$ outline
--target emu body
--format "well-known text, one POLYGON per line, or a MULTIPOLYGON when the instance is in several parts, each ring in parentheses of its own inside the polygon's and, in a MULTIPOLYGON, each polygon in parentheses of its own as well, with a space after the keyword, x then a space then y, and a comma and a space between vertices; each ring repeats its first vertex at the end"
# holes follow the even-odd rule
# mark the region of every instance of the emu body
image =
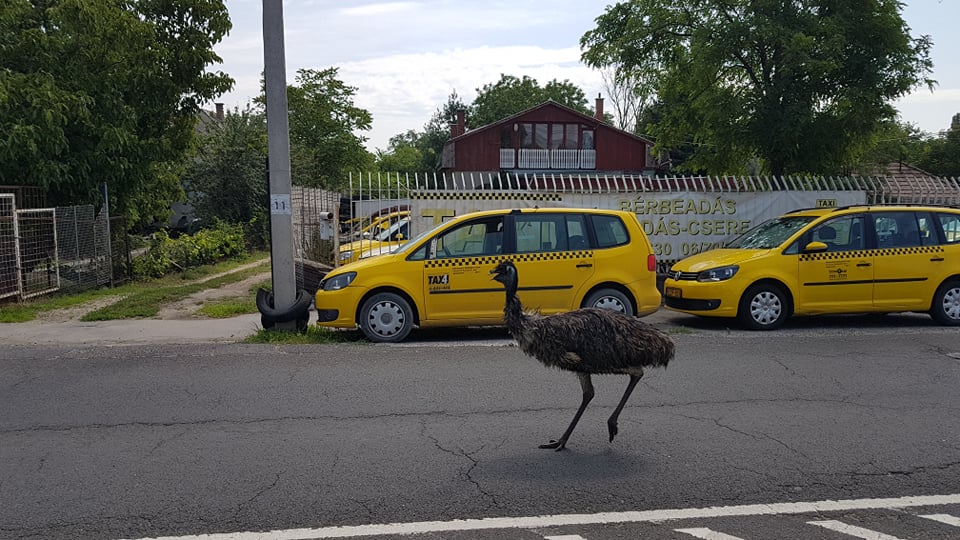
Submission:
POLYGON ((584 308, 570 312, 546 316, 524 310, 517 295, 518 273, 513 261, 505 260, 490 272, 505 287, 506 297, 504 312, 505 324, 523 352, 548 366, 576 373, 581 383, 582 401, 572 421, 559 439, 543 444, 540 448, 562 450, 594 393, 591 376, 595 374, 624 374, 629 376, 628 386, 607 423, 611 443, 618 432, 617 422, 620 414, 635 387, 643 375, 645 367, 666 367, 674 355, 674 343, 668 335, 632 316, 606 309, 584 308))

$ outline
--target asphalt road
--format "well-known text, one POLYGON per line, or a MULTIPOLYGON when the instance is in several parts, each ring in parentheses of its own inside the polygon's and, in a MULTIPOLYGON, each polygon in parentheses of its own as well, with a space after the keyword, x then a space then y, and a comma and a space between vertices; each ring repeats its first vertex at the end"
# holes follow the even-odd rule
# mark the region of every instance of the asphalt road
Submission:
MULTIPOLYGON (((500 331, 420 332, 406 345, 285 346, 220 344, 102 346, 28 345, 3 347, 0 371, 0 538, 85 539, 139 538, 273 530, 288 532, 228 538, 312 538, 328 527, 468 519, 628 512, 831 500, 954 495, 960 491, 960 332, 934 326, 924 316, 895 316, 798 320, 779 332, 753 333, 727 329, 722 322, 684 318, 682 328, 663 318, 677 342, 677 357, 667 369, 648 372, 621 417, 619 438, 608 443, 605 422, 627 382, 623 376, 595 377, 597 394, 563 453, 536 448, 562 432, 579 402, 579 384, 571 374, 546 369, 522 354, 500 331)), ((735 538, 846 538, 809 521, 854 521, 902 538, 957 538, 960 528, 916 516, 923 514, 960 516, 960 498, 917 502, 915 511, 876 509, 767 517, 732 517, 723 511, 702 519, 608 522, 608 514, 563 527, 549 520, 506 529, 436 532, 425 525, 416 538, 582 538, 688 538, 698 529, 725 530, 735 538)), ((388 529, 366 538, 400 538, 388 529)))

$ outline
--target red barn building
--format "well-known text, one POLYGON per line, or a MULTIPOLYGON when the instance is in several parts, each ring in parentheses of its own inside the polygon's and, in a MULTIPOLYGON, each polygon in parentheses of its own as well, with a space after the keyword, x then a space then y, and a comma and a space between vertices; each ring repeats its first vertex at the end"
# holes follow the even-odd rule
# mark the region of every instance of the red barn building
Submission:
POLYGON ((549 101, 489 125, 466 131, 464 112, 458 114, 456 124, 451 126, 451 137, 444 146, 441 161, 441 173, 507 173, 517 175, 547 174, 580 175, 655 175, 658 169, 657 162, 649 152, 654 143, 647 139, 613 127, 603 121, 603 99, 598 97, 596 103, 596 116, 590 116, 555 102, 549 101))

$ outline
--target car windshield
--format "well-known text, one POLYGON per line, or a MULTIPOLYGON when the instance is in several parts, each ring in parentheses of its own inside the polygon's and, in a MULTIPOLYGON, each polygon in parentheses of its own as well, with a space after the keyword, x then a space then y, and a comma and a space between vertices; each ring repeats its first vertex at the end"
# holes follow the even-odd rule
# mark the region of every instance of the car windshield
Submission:
POLYGON ((382 241, 390 241, 392 236, 402 227, 409 221, 404 219, 392 225, 387 229, 378 234, 375 238, 375 240, 382 241))
POLYGON ((399 248, 391 253, 402 253, 410 250, 410 248, 418 242, 422 238, 431 233, 438 227, 443 224, 443 223, 425 231, 420 233, 410 240, 402 244, 399 248))
POLYGON ((728 243, 725 247, 729 248, 752 249, 771 249, 780 245, 788 239, 795 233, 813 220, 816 216, 784 216, 767 221, 749 230, 744 234, 728 243))

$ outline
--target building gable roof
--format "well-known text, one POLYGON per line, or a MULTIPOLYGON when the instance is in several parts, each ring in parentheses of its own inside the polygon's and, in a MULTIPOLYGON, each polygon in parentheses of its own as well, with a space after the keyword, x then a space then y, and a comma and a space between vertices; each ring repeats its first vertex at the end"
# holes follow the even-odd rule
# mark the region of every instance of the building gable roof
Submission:
POLYGON ((562 104, 556 102, 551 99, 538 105, 519 112, 500 120, 468 131, 456 137, 450 138, 447 143, 455 142, 472 136, 484 131, 491 130, 503 125, 511 123, 522 117, 539 110, 546 108, 553 108, 567 113, 577 117, 581 121, 586 124, 591 125, 596 129, 600 128, 607 129, 651 146, 655 143, 648 139, 614 127, 595 117, 581 112, 562 104))

